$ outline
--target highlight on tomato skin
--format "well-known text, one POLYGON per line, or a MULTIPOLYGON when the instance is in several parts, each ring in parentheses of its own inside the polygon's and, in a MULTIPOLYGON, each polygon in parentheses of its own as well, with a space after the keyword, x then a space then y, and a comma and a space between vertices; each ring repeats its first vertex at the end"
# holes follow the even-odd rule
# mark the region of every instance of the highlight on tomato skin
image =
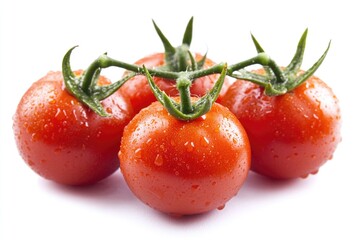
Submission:
MULTIPOLYGON (((149 86, 146 77, 143 75, 136 75, 124 84, 119 90, 123 95, 129 99, 133 108, 135 113, 138 113, 141 109, 146 107, 156 100, 156 99, 149 86)), ((206 94, 214 85, 220 74, 212 74, 196 79, 193 83, 190 90, 193 97, 200 97, 206 94)), ((164 53, 154 53, 138 60, 134 63, 140 66, 145 65, 148 69, 164 66, 165 62, 165 58, 164 53)), ((180 94, 176 88, 176 81, 159 77, 154 77, 154 81, 159 87, 163 91, 170 96, 175 97, 180 94)), ((225 78, 223 86, 217 101, 220 102, 227 89, 230 85, 230 79, 225 78)), ((206 58, 203 69, 213 66, 215 62, 208 58, 206 58)), ((196 54, 195 57, 197 61, 204 57, 200 54, 196 54)))
MULTIPOLYGON (((339 102, 332 89, 319 78, 313 76, 293 90, 283 95, 275 97, 265 95, 262 88, 252 83, 241 80, 237 80, 228 90, 223 100, 222 104, 235 114, 244 127, 248 135, 252 149, 252 164, 251 169, 259 174, 278 179, 304 178, 311 174, 316 174, 321 166, 331 159, 341 139, 341 115, 339 102)), ((263 73, 263 69, 258 71, 263 73)))
POLYGON ((191 121, 181 121, 171 116, 159 102, 155 102, 140 111, 125 128, 119 153, 120 168, 126 182, 133 193, 143 202, 153 208, 165 213, 177 215, 188 215, 201 213, 216 209, 222 209, 229 200, 239 191, 247 176, 250 166, 250 147, 246 133, 236 117, 227 109, 219 104, 215 103, 210 111, 201 117, 191 121))
MULTIPOLYGON (((23 96, 19 103, 13 118, 13 127, 16 143, 20 154, 29 167, 42 177, 61 184, 72 185, 81 185, 92 184, 105 178, 117 170, 119 165, 116 155, 124 127, 129 122, 133 115, 132 108, 126 99, 118 92, 102 102, 104 108, 112 117, 101 117, 82 104, 74 97, 69 94, 65 89, 61 72, 49 72, 46 76, 33 83, 23 96)), ((104 77, 100 77, 99 85, 106 85, 111 82, 104 77)), ((76 71, 77 76, 83 71, 76 71)))

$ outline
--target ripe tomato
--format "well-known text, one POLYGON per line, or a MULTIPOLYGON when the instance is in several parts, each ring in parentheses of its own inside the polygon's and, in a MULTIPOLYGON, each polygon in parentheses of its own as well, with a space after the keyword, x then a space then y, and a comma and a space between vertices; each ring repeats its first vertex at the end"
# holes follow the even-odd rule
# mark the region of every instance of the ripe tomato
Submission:
POLYGON ((210 111, 201 117, 191 121, 186 122, 178 120, 171 116, 158 101, 139 112, 125 128, 119 154, 120 168, 129 187, 138 198, 151 207, 166 213, 179 215, 194 214, 208 211, 216 208, 220 208, 239 191, 248 173, 250 166, 250 146, 245 131, 234 115, 224 107, 215 103, 210 111))
POLYGON ((256 172, 270 177, 283 179, 305 177, 310 173, 315 174, 322 165, 331 158, 337 146, 341 139, 340 132, 341 118, 338 100, 330 88, 319 78, 313 76, 289 93, 275 97, 266 96, 261 87, 252 83, 240 80, 236 81, 228 90, 222 104, 230 109, 237 117, 243 125, 248 135, 252 149, 252 164, 251 169, 256 172))
MULTIPOLYGON (((45 178, 59 183, 72 185, 89 184, 100 180, 112 174, 118 167, 117 153, 123 129, 133 115, 131 106, 121 94, 117 93, 102 102, 107 112, 111 113, 111 117, 101 117, 80 103, 65 90, 61 72, 49 72, 46 76, 33 84, 24 95, 18 105, 14 118, 13 127, 19 152, 27 164, 37 173, 45 178)), ((109 84, 109 80, 101 76, 98 84, 109 84)))
MULTIPOLYGON (((149 86, 146 77, 142 75, 137 75, 125 83, 120 89, 123 95, 129 99, 131 103, 135 113, 137 113, 143 108, 149 105, 156 100, 156 99, 149 86)), ((192 96, 197 97, 205 95, 213 86, 218 78, 219 78, 219 74, 213 74, 196 79, 193 83, 190 90, 192 96)), ((165 65, 164 53, 155 53, 155 54, 145 57, 134 63, 140 66, 144 65, 148 68, 159 67, 165 65)), ((170 96, 178 96, 179 94, 177 90, 175 81, 170 80, 158 77, 154 77, 154 81, 159 88, 164 91, 170 96)), ((222 96, 223 96, 230 84, 230 81, 226 78, 223 85, 222 89, 217 101, 221 101, 222 96)), ((216 64, 213 61, 207 58, 204 64, 203 68, 207 68, 216 64)), ((195 57, 198 62, 203 56, 199 54, 197 53, 195 57)))

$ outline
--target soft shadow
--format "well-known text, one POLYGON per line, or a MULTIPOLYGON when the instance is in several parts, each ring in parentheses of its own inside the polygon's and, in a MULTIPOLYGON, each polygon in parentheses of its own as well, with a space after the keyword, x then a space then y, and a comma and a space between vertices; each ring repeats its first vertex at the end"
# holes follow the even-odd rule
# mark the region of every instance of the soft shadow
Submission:
POLYGON ((135 197, 129 189, 126 184, 120 172, 116 171, 115 173, 103 180, 91 185, 83 186, 69 186, 58 184, 53 182, 47 181, 44 184, 48 186, 49 189, 54 190, 63 194, 79 198, 99 204, 104 205, 117 205, 122 204, 125 202, 134 201, 135 197))
POLYGON ((209 220, 210 217, 214 216, 217 210, 216 209, 211 211, 203 213, 190 215, 176 215, 163 213, 155 210, 158 217, 165 221, 165 222, 181 226, 190 225, 201 222, 205 220, 209 220))
POLYGON ((238 194, 238 197, 244 200, 255 201, 258 199, 263 199, 268 197, 272 197, 277 194, 280 194, 286 191, 291 191, 292 189, 296 189, 303 186, 308 184, 309 179, 303 179, 301 178, 285 180, 280 180, 267 177, 251 172, 250 172, 245 183, 238 194))

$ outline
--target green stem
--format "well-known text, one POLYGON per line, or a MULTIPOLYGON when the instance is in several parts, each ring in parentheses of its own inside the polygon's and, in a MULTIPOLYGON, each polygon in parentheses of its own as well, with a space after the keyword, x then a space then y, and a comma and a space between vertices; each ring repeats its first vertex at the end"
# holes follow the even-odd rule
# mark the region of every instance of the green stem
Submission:
MULTIPOLYGON (((103 56, 100 56, 102 64, 101 63, 101 68, 105 68, 113 66, 118 67, 129 70, 130 71, 138 73, 145 74, 145 73, 142 67, 134 64, 131 64, 127 63, 111 58, 106 55, 101 55, 103 56)), ((154 69, 148 69, 149 73, 153 76, 155 76, 165 78, 172 80, 178 79, 177 78, 181 75, 177 72, 163 71, 164 70, 154 69)))
POLYGON ((188 67, 188 54, 189 50, 188 45, 180 45, 182 46, 178 47, 175 56, 175 61, 177 61, 179 65, 178 66, 178 71, 186 71, 188 67))
POLYGON ((190 87, 192 83, 186 76, 180 76, 176 81, 176 85, 180 95, 180 111, 184 113, 184 114, 188 114, 193 112, 193 107, 191 101, 190 87))
POLYGON ((96 59, 87 69, 85 73, 81 84, 81 88, 86 94, 90 94, 92 90, 93 86, 95 86, 97 78, 97 77, 95 76, 99 74, 97 73, 99 70, 100 64, 98 59, 96 59))
POLYGON ((249 65, 259 64, 260 60, 259 62, 260 57, 258 56, 262 54, 258 54, 258 55, 254 57, 229 66, 228 69, 228 73, 231 74, 235 71, 237 71, 246 67, 251 66, 249 65))
POLYGON ((194 80, 201 77, 213 74, 217 74, 221 73, 225 65, 224 63, 221 63, 214 65, 206 69, 196 70, 197 71, 188 72, 188 78, 194 80))

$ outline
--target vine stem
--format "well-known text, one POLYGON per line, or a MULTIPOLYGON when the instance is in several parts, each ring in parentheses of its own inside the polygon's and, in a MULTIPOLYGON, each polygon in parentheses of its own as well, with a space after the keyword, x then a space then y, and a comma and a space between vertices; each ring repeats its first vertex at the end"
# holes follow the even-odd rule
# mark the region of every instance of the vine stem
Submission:
MULTIPOLYGON (((92 82, 95 78, 93 77, 96 71, 106 68, 111 67, 118 67, 140 74, 146 74, 141 66, 135 64, 131 64, 108 57, 105 53, 97 59, 88 67, 87 71, 84 76, 82 87, 84 91, 89 91, 89 89, 92 84, 92 82)), ((222 71, 225 65, 224 63, 219 63, 208 68, 187 72, 178 72, 166 71, 159 69, 148 69, 148 72, 153 76, 160 77, 175 81, 182 76, 185 76, 192 81, 196 79, 207 75, 214 74, 220 74, 222 71)), ((281 70, 275 63, 267 54, 263 53, 259 53, 258 55, 252 58, 246 60, 229 66, 226 75, 233 77, 233 73, 246 67, 256 64, 260 64, 264 66, 269 66, 273 71, 275 75, 278 79, 282 79, 285 83, 286 79, 282 74, 281 70)))
POLYGON ((191 97, 190 88, 192 83, 191 80, 188 79, 187 76, 180 76, 176 81, 176 86, 179 92, 180 96, 180 111, 186 114, 192 113, 194 109, 193 108, 191 101, 191 97))

